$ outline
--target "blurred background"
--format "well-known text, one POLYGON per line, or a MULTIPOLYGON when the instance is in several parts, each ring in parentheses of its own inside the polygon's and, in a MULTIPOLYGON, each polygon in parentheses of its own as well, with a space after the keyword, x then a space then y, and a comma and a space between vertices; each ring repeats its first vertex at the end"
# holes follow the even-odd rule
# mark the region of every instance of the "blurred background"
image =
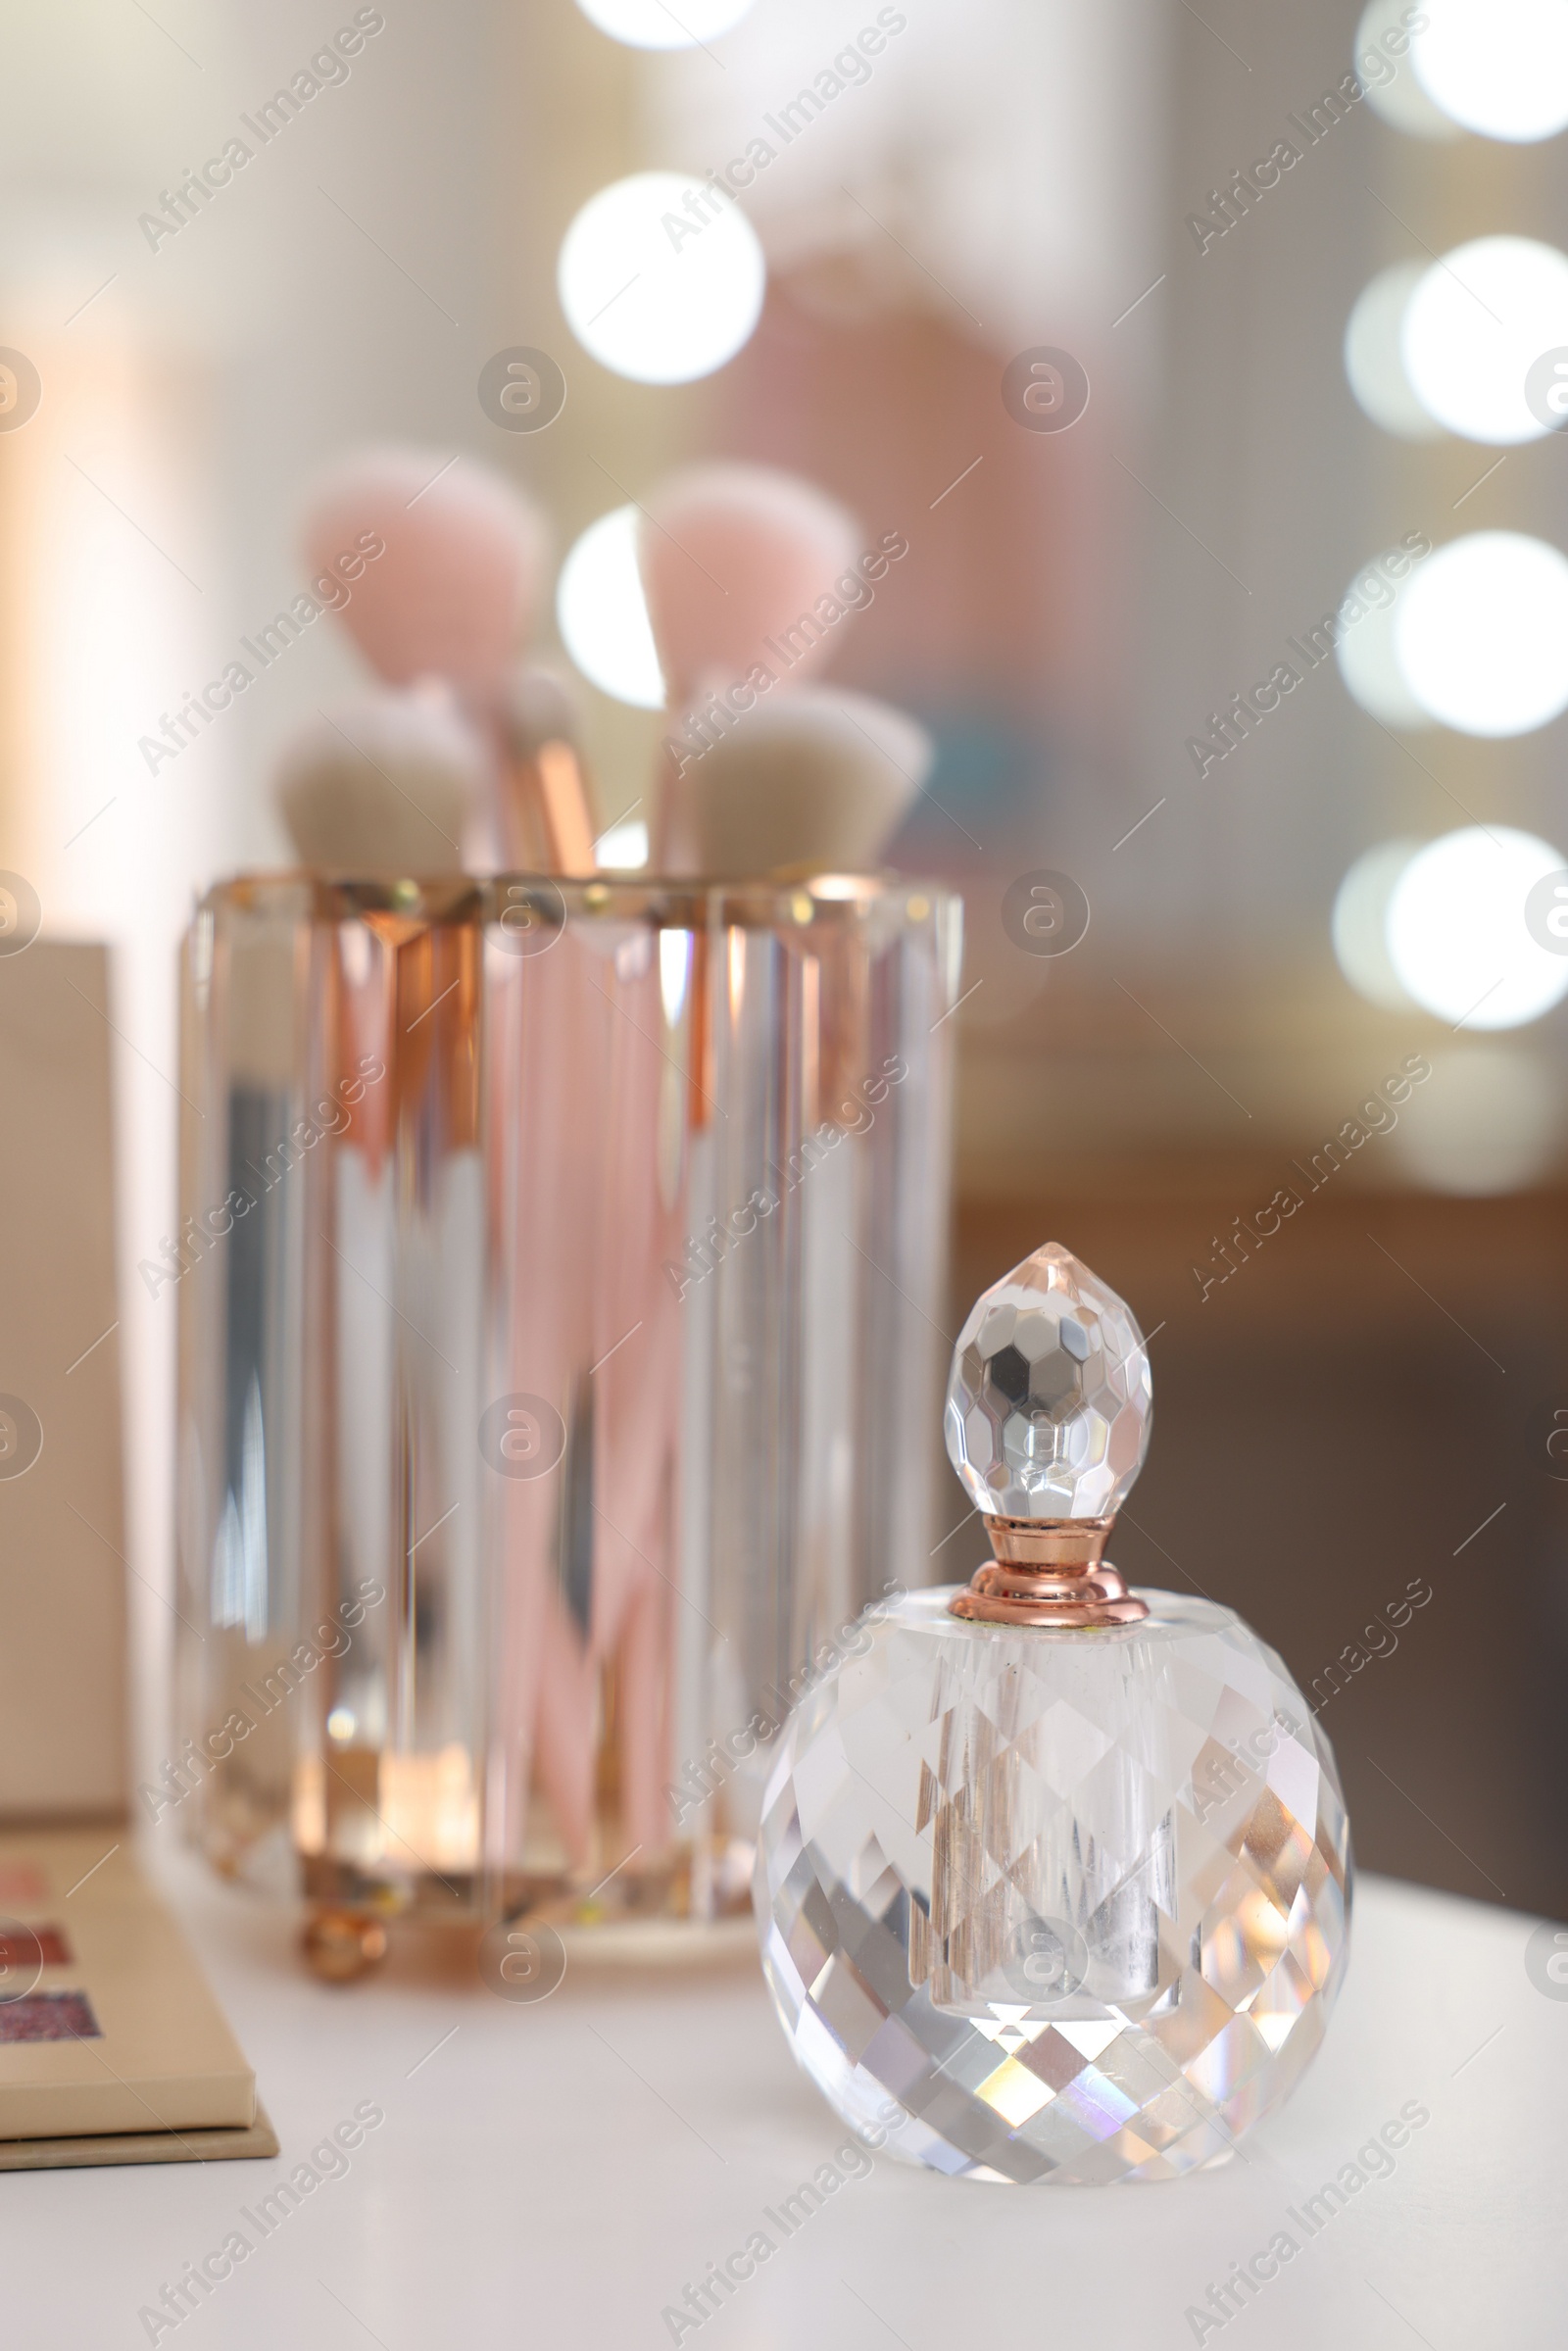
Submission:
MULTIPOLYGON (((195 895, 226 871, 287 861, 267 782, 277 744, 354 672, 344 642, 311 624, 177 754, 162 730, 306 585, 295 521, 312 472, 356 441, 392 437, 507 469, 550 509, 563 571, 557 650, 584 678, 600 823, 635 865, 641 786, 662 733, 657 667, 628 565, 636 502, 684 458, 727 454, 800 470, 907 548, 843 633, 833 674, 913 710, 942 751, 893 862, 959 884, 967 908, 952 1314, 1044 1238, 1061 1239, 1128 1298, 1152 1340, 1158 1432, 1116 1554, 1127 1574, 1233 1601, 1279 1645, 1339 1748, 1364 1864, 1483 1899, 1568 1912, 1568 1580, 1564 1015, 1568 822, 1561 773, 1567 695, 1568 26, 1548 0, 1434 0, 1426 10, 1176 0, 582 0, 241 11, 189 0, 59 0, 46 12, 4 5, 0 144, 0 864, 37 891, 46 937, 112 940, 122 1330, 142 1753, 161 1745, 169 1621, 173 1309, 135 1275, 174 1227, 174 951, 195 895), (553 360, 567 396, 540 429, 498 396, 514 352, 553 360)), ((972 1528, 908 1578, 969 1573, 972 1528)))

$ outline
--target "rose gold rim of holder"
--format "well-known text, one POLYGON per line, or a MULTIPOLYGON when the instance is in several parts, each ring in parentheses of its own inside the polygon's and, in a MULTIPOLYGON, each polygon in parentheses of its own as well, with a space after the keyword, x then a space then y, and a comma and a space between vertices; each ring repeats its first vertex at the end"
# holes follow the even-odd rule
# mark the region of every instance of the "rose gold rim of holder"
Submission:
POLYGON ((1115 1516, 1090 1520, 1027 1521, 986 1515, 983 1519, 995 1555, 949 1603, 950 1613, 968 1621, 1065 1629, 1129 1624, 1148 1616, 1147 1604, 1132 1594, 1118 1570, 1102 1556, 1115 1516))

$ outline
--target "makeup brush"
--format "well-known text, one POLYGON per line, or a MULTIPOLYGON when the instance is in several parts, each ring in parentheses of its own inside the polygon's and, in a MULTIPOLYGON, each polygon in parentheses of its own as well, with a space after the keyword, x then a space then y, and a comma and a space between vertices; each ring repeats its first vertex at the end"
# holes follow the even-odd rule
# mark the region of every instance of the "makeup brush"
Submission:
MULTIPOLYGON (((807 675, 826 660, 830 647, 828 628, 813 608, 854 565, 860 535, 855 516, 812 485, 772 467, 719 462, 682 469, 656 486, 649 496, 639 533, 639 567, 671 712, 690 710, 708 691, 727 692, 760 666, 771 677, 807 675)), ((666 752, 655 840, 655 863, 671 872, 702 869, 677 759, 666 752)))
MULTIPOLYGON (((313 563, 327 567, 344 548, 368 558, 340 614, 367 660, 388 681, 441 678, 461 697, 466 715, 482 731, 494 779, 493 841, 501 861, 574 877, 595 872, 594 834, 570 698, 556 680, 516 663, 542 598, 547 533, 536 509, 485 466, 444 464, 437 453, 383 448, 350 458, 319 484, 309 504, 304 533, 313 563)), ((512 1614, 527 1630, 509 1673, 508 1716, 516 1733, 530 1743, 573 1864, 591 1862, 595 1651, 592 1509, 576 1482, 564 1476, 540 1494, 567 1495, 554 1539, 559 1565, 576 1565, 576 1614, 563 1610, 551 1569, 549 1536, 536 1526, 509 1523, 507 1550, 513 1574, 512 1614)), ((564 1180, 549 1223, 555 1252, 514 1301, 513 1325, 533 1380, 541 1361, 554 1361, 564 1384, 555 1399, 567 1420, 570 1460, 591 1470, 595 1455, 592 1390, 576 1373, 594 1359, 579 1324, 594 1283, 588 1215, 593 1170, 582 1137, 556 1138, 564 1180)), ((550 1048, 566 1073, 583 1067, 588 1040, 582 997, 560 991, 542 969, 532 974, 531 998, 551 1006, 550 1048)), ((525 1073, 516 1059, 496 1063, 496 1116, 505 1132, 525 1127, 525 1073)))
MULTIPOLYGON (((866 601, 855 519, 809 485, 764 468, 714 465, 678 474, 650 495, 639 539, 639 564, 671 712, 692 711, 681 743, 665 743, 657 858, 665 871, 752 877, 774 869, 858 868, 874 863, 931 764, 931 744, 913 723, 866 697, 827 695, 796 684, 828 658, 841 620, 866 601), (745 683, 752 708, 738 713, 735 688, 745 683)), ((699 1531, 689 1531, 681 1581, 695 1595, 716 1570, 746 1593, 735 1617, 760 1643, 744 1668, 755 1695, 795 1664, 762 1636, 775 1563, 744 1482, 799 1400, 779 1356, 737 1378, 729 1367, 721 1334, 769 1319, 768 1261, 761 1249, 726 1260, 720 1280, 685 1302, 665 1374, 691 1397, 707 1397, 727 1433, 711 1459, 722 1523, 737 1531, 727 1560, 710 1562, 699 1531)), ((803 1321, 815 1377, 808 1456, 817 1468, 836 1459, 834 1433, 853 1421, 854 1301, 861 1272, 845 1233, 853 1224, 861 1153, 849 1140, 817 1168, 795 1212, 803 1321)), ((837 1114, 839 1081, 863 1049, 870 1022, 856 932, 847 924, 785 964, 803 996, 802 1131, 837 1114)), ((711 988, 708 954, 693 958, 692 1038, 705 1041, 711 1025, 756 1021, 771 963, 767 937, 758 942, 758 987, 746 984, 754 945, 743 926, 730 931, 722 982, 711 988)), ((694 1231, 721 1204, 720 1143, 702 1093, 692 1105, 687 1173, 694 1231)), ((825 1569, 840 1512, 809 1471, 789 1500, 798 1542, 825 1569)), ((694 1712, 704 1716, 699 1671, 694 1712)))
POLYGON ((805 688, 763 698, 710 746, 687 759, 680 777, 701 872, 717 878, 871 871, 930 772, 936 750, 926 730, 904 712, 871 697, 844 689, 805 688))
POLYGON ((339 570, 352 590, 338 613, 367 660, 383 679, 395 685, 432 677, 448 682, 491 739, 501 783, 496 829, 503 856, 518 841, 538 840, 544 850, 527 861, 567 875, 593 872, 593 831, 583 770, 570 732, 519 742, 510 709, 518 692, 513 664, 534 630, 543 594, 549 533, 539 508, 490 467, 416 448, 366 449, 342 462, 318 481, 307 504, 302 536, 314 570, 339 570))
POLYGON ((291 739, 278 762, 274 794, 301 864, 331 878, 429 876, 462 871, 464 827, 485 792, 490 769, 484 743, 451 701, 437 692, 369 692, 322 710, 291 739))

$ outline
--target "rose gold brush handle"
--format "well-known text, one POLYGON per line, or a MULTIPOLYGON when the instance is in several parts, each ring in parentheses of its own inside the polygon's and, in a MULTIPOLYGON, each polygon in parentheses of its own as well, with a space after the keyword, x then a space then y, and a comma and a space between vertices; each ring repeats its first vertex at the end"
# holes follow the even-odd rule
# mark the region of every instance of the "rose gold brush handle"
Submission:
POLYGON ((540 871, 565 878, 590 878, 598 871, 594 831, 582 764, 574 747, 565 740, 546 740, 525 753, 513 749, 503 735, 499 744, 501 850, 504 861, 517 871, 540 871))
POLYGON ((552 674, 526 665, 514 671, 488 712, 500 783, 500 826, 504 855, 522 869, 542 870, 565 878, 590 878, 598 868, 591 802, 584 765, 575 744, 576 709, 572 697, 552 674))
POLYGON ((583 769, 573 745, 564 740, 548 740, 538 747, 533 762, 553 871, 573 878, 592 876, 597 870, 595 840, 583 769))

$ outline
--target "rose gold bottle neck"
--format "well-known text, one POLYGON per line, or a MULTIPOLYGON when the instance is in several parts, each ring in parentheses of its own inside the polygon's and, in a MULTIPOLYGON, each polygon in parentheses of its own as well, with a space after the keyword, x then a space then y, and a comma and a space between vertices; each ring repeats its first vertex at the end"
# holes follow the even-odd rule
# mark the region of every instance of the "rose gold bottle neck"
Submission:
POLYGON ((1120 1573, 1102 1557, 1114 1517, 1092 1520, 1029 1521, 987 1516, 983 1519, 995 1555, 949 1603, 951 1614, 969 1621, 1066 1629, 1133 1623, 1149 1615, 1147 1605, 1132 1594, 1120 1573))

